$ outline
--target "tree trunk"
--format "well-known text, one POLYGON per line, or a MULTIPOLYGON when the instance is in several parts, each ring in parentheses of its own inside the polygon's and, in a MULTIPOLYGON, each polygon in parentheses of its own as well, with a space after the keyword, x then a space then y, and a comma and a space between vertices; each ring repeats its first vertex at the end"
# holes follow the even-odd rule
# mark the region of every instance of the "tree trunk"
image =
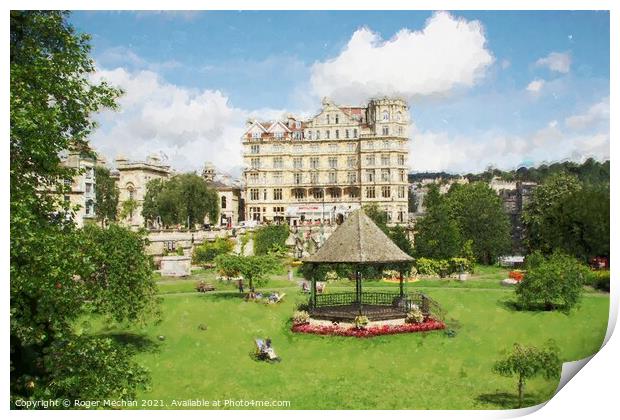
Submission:
POLYGON ((522 376, 519 377, 518 390, 518 408, 522 408, 523 403, 524 389, 524 380, 522 376))

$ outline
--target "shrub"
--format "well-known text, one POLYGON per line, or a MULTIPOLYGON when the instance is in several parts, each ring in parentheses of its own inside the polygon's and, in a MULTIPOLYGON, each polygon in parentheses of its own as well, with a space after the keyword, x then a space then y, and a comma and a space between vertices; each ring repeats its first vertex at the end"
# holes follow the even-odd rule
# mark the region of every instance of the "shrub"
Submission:
POLYGON ((442 279, 443 278, 447 277, 451 274, 450 269, 450 264, 448 260, 443 259, 441 260, 437 260, 436 263, 436 271, 442 279))
POLYGON ((436 266, 435 260, 430 259, 426 258, 420 258, 416 260, 417 270, 419 274, 424 275, 433 276, 437 275, 436 266))
POLYGON ((176 247, 175 254, 178 256, 184 256, 184 252, 182 247, 178 247, 177 249, 176 247))
POLYGON ((254 251, 255 255, 265 255, 274 249, 286 249, 285 243, 289 233, 288 225, 272 225, 259 228, 259 229, 254 232, 254 251))
POLYGON ((294 312, 292 319, 293 325, 301 325, 306 324, 309 322, 310 316, 308 312, 304 310, 302 310, 294 312))
POLYGON ((456 257, 449 260, 449 274, 471 272, 473 264, 470 262, 473 261, 466 258, 460 258, 456 257))
POLYGON ((337 272, 335 271, 330 271, 326 273, 324 279, 325 281, 331 283, 340 280, 340 277, 339 277, 337 272))
POLYGON ((561 306, 563 310, 567 312, 579 302, 583 291, 582 287, 588 274, 587 268, 574 258, 559 252, 557 251, 538 265, 528 270, 522 281, 518 283, 515 290, 519 304, 523 307, 535 309, 541 305, 548 310, 561 306))
POLYGON ((415 307, 410 311, 408 312, 406 318, 405 322, 408 323, 419 323, 423 322, 424 318, 424 316, 420 308, 419 307, 415 307))
POLYGON ((231 253, 234 247, 233 242, 225 238, 218 238, 213 242, 206 242, 194 248, 193 257, 193 263, 205 266, 210 263, 219 255, 231 253))
POLYGON ((586 278, 586 283, 591 286, 597 289, 608 292, 610 291, 610 270, 596 270, 598 271, 590 270, 586 278))

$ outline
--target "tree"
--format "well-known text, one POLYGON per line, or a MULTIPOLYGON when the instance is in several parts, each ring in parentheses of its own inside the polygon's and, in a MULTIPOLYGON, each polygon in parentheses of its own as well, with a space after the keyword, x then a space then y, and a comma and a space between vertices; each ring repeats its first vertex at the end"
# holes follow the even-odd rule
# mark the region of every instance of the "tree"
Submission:
POLYGON ((204 180, 196 174, 179 174, 166 181, 155 180, 148 183, 145 198, 145 205, 142 213, 146 220, 153 220, 159 215, 165 225, 178 224, 193 226, 198 223, 202 223, 207 214, 212 223, 217 221, 219 213, 219 200, 217 192, 213 189, 208 187, 204 180))
POLYGON ((277 270, 279 266, 277 259, 270 255, 262 256, 243 256, 222 254, 215 258, 215 262, 221 274, 230 277, 234 277, 240 275, 249 283, 250 290, 253 290, 255 285, 260 287, 267 279, 267 275, 277 270))
POLYGON ((156 178, 149 181, 146 186, 146 191, 143 202, 142 209, 142 215, 146 223, 156 220, 160 213, 158 205, 158 199, 159 195, 163 189, 164 185, 164 179, 156 178))
POLYGON ((115 180, 111 178, 109 169, 101 166, 96 166, 95 169, 96 197, 95 210, 96 218, 101 222, 102 228, 106 221, 115 221, 118 208, 119 194, 119 190, 116 185, 115 180))
POLYGON ((289 229, 287 225, 283 224, 284 225, 273 225, 261 227, 254 232, 254 255, 267 255, 271 250, 285 248, 285 242, 289 235, 289 229))
POLYGON ((503 209, 501 199, 487 184, 479 182, 468 184, 453 184, 451 188, 444 199, 453 219, 457 223, 462 241, 472 240, 473 251, 478 261, 484 264, 491 264, 501 255, 509 250, 511 245, 510 232, 510 223, 508 217, 503 209))
POLYGON ((147 307, 152 307, 155 287, 144 251, 144 238, 121 227, 99 235, 97 242, 92 240, 94 226, 79 230, 67 216, 70 209, 62 202, 63 180, 73 178, 80 171, 60 164, 60 157, 65 151, 92 155, 86 139, 95 126, 90 115, 105 108, 116 108, 115 99, 122 93, 103 82, 94 83, 91 76, 94 71, 88 36, 77 33, 66 21, 67 13, 54 11, 10 11, 10 207, 10 329, 11 399, 58 399, 68 394, 85 400, 96 394, 98 399, 133 397, 137 388, 147 384, 145 373, 132 359, 126 348, 104 339, 87 335, 77 336, 73 329, 75 321, 94 310, 103 315, 130 321, 141 319, 147 307))
POLYGON ((454 257, 458 255, 461 249, 461 239, 459 229, 456 221, 452 219, 448 207, 444 204, 438 203, 427 209, 426 215, 417 221, 415 227, 415 253, 418 258, 422 257, 436 259, 446 259, 454 257))
POLYGON ((398 225, 391 227, 388 226, 388 219, 387 212, 379 207, 377 204, 364 205, 364 210, 367 216, 395 243, 401 250, 409 255, 413 255, 413 248, 403 227, 398 225))
POLYGON ((526 243, 530 251, 536 250, 540 250, 545 254, 551 253, 556 245, 562 243, 562 232, 558 230, 557 226, 562 204, 574 193, 578 193, 581 189, 581 185, 576 177, 562 173, 552 176, 534 190, 530 201, 525 207, 522 217, 526 233, 526 243))
POLYGON ((139 205, 137 201, 133 199, 128 199, 122 203, 120 215, 121 219, 125 219, 129 218, 130 222, 133 218, 133 216, 139 205))
POLYGON ((556 251, 547 259, 541 258, 540 254, 532 254, 536 257, 528 260, 528 270, 524 278, 517 286, 515 290, 519 304, 525 308, 537 308, 542 305, 547 311, 559 307, 566 312, 570 311, 579 301, 583 292, 583 287, 588 272, 586 267, 574 258, 565 254, 556 251))
POLYGON ((505 359, 497 361, 494 365, 493 371, 501 376, 510 377, 517 376, 518 380, 517 388, 518 390, 518 408, 523 407, 523 400, 526 381, 531 378, 541 375, 546 379, 551 379, 559 377, 561 370, 561 362, 556 349, 551 342, 545 349, 540 349, 515 343, 512 352, 505 359))
POLYGON ((379 207, 378 205, 373 203, 374 204, 370 204, 364 205, 363 209, 365 213, 384 233, 389 234, 389 229, 387 225, 388 219, 387 212, 379 207))
POLYGON ((218 255, 227 254, 233 251, 234 245, 230 239, 224 238, 216 238, 215 242, 210 242, 206 241, 202 244, 195 247, 193 254, 193 262, 196 264, 205 265, 212 262, 218 255))

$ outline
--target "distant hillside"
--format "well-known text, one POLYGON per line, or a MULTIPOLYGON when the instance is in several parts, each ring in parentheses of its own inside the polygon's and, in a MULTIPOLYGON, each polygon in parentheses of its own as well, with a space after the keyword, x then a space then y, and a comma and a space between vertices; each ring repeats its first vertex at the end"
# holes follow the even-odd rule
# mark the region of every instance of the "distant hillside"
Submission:
MULTIPOLYGON (((515 170, 508 171, 504 171, 497 169, 489 169, 481 173, 473 174, 471 173, 464 175, 470 182, 479 181, 489 182, 492 178, 496 177, 508 181, 523 181, 540 183, 553 174, 562 172, 571 174, 575 176, 582 182, 588 184, 609 184, 610 178, 610 161, 600 162, 590 158, 581 164, 567 161, 534 167, 521 167, 515 170)), ((410 183, 418 182, 423 179, 435 179, 439 178, 446 179, 451 179, 460 177, 460 175, 452 174, 445 172, 422 172, 418 173, 409 173, 408 178, 410 183)))

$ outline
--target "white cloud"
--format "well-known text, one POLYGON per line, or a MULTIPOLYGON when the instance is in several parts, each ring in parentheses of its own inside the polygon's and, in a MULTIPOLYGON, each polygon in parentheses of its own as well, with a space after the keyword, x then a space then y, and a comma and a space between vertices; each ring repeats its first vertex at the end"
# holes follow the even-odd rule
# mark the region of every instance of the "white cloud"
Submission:
POLYGON ((566 126, 574 130, 582 130, 593 127, 600 123, 604 122, 608 123, 610 115, 609 105, 609 98, 606 98, 593 105, 584 113, 571 116, 565 119, 566 126))
POLYGON ((169 163, 177 170, 199 170, 206 161, 211 161, 219 168, 226 170, 233 170, 241 164, 240 137, 244 131, 245 121, 248 112, 231 106, 227 97, 218 91, 208 90, 196 90, 179 87, 161 80, 157 74, 147 70, 131 72, 121 68, 111 70, 100 70, 96 76, 124 89, 126 93, 119 100, 120 110, 116 112, 106 112, 98 116, 102 127, 93 134, 92 144, 111 161, 118 154, 123 154, 132 159, 143 159, 153 152, 163 152, 170 158, 169 163))
POLYGON ((323 62, 318 62, 313 65, 310 83, 313 91, 320 96, 331 96, 336 102, 356 104, 376 95, 399 95, 410 97, 446 94, 459 87, 470 87, 485 76, 485 72, 494 59, 491 53, 487 48, 484 30, 480 22, 456 18, 445 12, 438 12, 427 20, 425 28, 421 31, 400 30, 391 40, 383 41, 379 35, 368 28, 361 28, 354 33, 344 49, 337 57, 323 62))
POLYGON ((541 58, 536 61, 536 65, 542 67, 546 67, 551 70, 562 73, 567 73, 570 71, 571 61, 571 57, 570 53, 565 53, 552 52, 548 56, 541 58))
POLYGON ((536 79, 531 82, 530 82, 526 88, 527 91, 535 94, 539 93, 545 84, 545 81, 541 79, 536 79))
POLYGON ((491 166, 503 169, 515 169, 525 161, 537 165, 547 162, 554 162, 570 159, 574 161, 583 161, 591 156, 600 160, 609 159, 610 155, 608 130, 589 134, 579 134, 561 131, 557 121, 552 121, 530 135, 512 135, 491 130, 471 135, 452 135, 445 132, 419 131, 412 129, 413 140, 410 144, 410 153, 411 169, 418 172, 429 171, 446 171, 454 173, 479 172, 491 166))

